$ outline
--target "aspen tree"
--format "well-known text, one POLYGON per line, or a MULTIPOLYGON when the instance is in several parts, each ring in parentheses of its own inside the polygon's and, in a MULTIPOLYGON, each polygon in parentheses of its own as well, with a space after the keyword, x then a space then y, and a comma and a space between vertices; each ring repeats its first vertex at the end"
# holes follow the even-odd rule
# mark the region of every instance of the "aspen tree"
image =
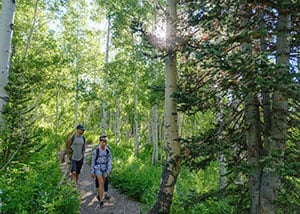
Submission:
POLYGON ((8 83, 9 59, 11 43, 12 35, 13 31, 14 15, 16 7, 16 1, 14 0, 2 0, 2 6, 0 20, 0 122, 2 122, 3 118, 2 119, 2 114, 4 106, 8 101, 8 94, 4 87, 6 87, 8 83))

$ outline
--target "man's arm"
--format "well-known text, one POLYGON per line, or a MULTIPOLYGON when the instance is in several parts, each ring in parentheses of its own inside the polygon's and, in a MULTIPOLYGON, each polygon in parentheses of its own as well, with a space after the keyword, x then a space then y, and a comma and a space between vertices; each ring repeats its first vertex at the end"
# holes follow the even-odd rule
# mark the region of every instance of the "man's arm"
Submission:
POLYGON ((82 155, 84 159, 86 147, 86 140, 84 136, 83 135, 83 140, 84 142, 82 148, 82 155))

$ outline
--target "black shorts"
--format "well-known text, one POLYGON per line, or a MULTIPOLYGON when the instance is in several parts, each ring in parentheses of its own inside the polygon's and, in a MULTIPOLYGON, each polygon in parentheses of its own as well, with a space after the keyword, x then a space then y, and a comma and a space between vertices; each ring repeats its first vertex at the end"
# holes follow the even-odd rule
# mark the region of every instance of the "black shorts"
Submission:
POLYGON ((72 160, 71 165, 71 170, 72 174, 74 172, 76 172, 76 174, 80 174, 81 169, 83 165, 83 157, 82 159, 78 161, 74 160, 72 160))

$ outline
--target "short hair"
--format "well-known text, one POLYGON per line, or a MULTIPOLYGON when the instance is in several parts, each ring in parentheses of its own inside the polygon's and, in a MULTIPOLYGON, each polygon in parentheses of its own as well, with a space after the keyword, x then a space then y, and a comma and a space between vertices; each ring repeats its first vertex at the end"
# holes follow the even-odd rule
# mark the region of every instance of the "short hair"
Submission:
POLYGON ((101 135, 99 138, 100 141, 102 141, 102 140, 106 142, 107 142, 106 135, 101 135))

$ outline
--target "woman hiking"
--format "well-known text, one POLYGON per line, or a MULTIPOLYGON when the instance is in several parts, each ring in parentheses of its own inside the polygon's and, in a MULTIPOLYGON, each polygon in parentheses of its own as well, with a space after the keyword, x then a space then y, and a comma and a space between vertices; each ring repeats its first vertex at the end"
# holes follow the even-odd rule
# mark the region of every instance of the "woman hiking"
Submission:
POLYGON ((100 201, 100 208, 104 208, 104 201, 103 203, 104 197, 104 184, 106 177, 110 175, 112 168, 112 164, 111 153, 109 149, 108 149, 106 145, 107 141, 106 138, 101 138, 100 136, 99 141, 99 146, 97 146, 94 150, 92 155, 91 168, 91 176, 96 179, 98 180, 99 186, 98 190, 98 194, 100 201))

